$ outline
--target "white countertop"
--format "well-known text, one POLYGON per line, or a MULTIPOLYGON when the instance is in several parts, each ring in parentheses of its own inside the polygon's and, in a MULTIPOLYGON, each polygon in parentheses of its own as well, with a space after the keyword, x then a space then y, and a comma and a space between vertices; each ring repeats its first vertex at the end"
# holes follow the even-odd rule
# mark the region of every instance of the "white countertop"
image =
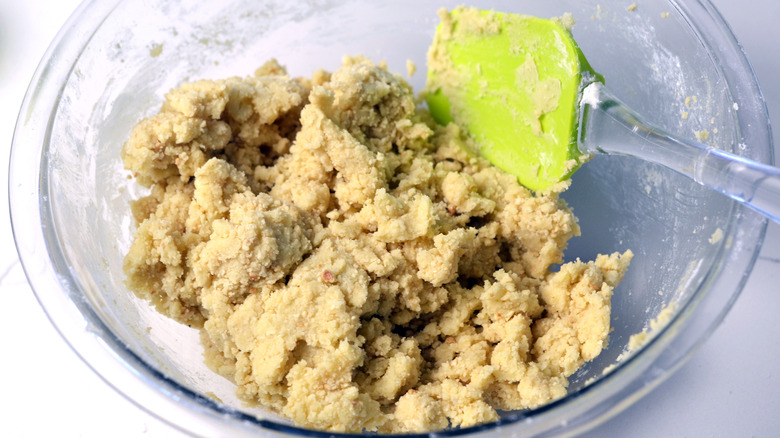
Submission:
MULTIPOLYGON (((721 326, 690 360, 658 388, 617 416, 591 432, 588 436, 671 436, 778 436, 780 432, 780 320, 780 225, 770 224, 767 237, 754 271, 741 296, 721 326)), ((0 393, 5 401, 0 421, 0 435, 11 437, 37 436, 80 437, 169 437, 184 436, 175 429, 127 401, 93 373, 66 344, 49 322, 27 284, 13 246, 8 215, 6 210, 0 216, 0 241, 5 249, 0 254, 0 277, 2 352, 0 367, 0 393)), ((40 0, 12 1, 2 0, 0 6, 0 154, 7 161, 16 116, 28 83, 48 44, 79 1, 75 0, 40 0)), ((771 118, 780 123, 780 26, 776 22, 780 15, 780 2, 773 0, 713 0, 733 29, 753 64, 766 98, 771 118)), ((7 175, 2 175, 1 204, 7 210, 7 175)))

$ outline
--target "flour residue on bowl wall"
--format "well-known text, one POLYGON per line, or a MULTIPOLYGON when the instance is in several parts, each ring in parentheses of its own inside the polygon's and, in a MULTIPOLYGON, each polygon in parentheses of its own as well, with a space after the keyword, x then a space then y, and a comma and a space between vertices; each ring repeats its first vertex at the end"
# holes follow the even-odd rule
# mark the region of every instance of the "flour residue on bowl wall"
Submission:
MULTIPOLYGON (((700 79, 705 87, 700 87, 689 77, 690 73, 685 65, 693 60, 680 58, 673 43, 667 45, 659 44, 665 31, 664 19, 670 16, 669 12, 663 11, 659 12, 662 20, 648 20, 647 16, 639 13, 639 3, 629 4, 628 9, 614 10, 596 4, 596 12, 590 18, 599 22, 607 20, 618 23, 632 30, 621 37, 631 40, 627 42, 636 48, 636 53, 645 58, 642 62, 647 64, 651 69, 652 78, 642 80, 646 83, 664 84, 664 87, 653 87, 653 92, 647 95, 648 100, 671 102, 679 111, 679 118, 675 119, 671 110, 649 121, 653 124, 670 129, 679 127, 681 135, 717 146, 722 143, 729 144, 728 140, 721 142, 718 133, 722 118, 720 101, 714 95, 714 88, 711 79, 705 76, 700 79), (698 87, 695 91, 689 86, 692 82, 698 87)), ((633 85, 628 90, 629 94, 647 93, 647 90, 640 90, 633 85)), ((657 5, 650 3, 646 8, 656 8, 657 5)), ((731 103, 726 110, 731 111, 731 103)), ((609 87, 609 74, 606 81, 609 87)))

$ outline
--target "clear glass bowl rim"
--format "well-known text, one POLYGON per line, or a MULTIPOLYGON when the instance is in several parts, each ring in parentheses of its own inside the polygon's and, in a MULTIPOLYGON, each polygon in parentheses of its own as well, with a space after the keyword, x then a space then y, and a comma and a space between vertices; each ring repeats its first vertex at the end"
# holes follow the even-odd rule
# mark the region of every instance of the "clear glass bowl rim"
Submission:
MULTIPOLYGON (((78 285, 58 244, 57 230, 50 226, 50 202, 45 171, 47 146, 58 107, 59 93, 71 74, 73 65, 105 19, 122 0, 86 0, 76 9, 52 42, 33 77, 21 107, 12 145, 9 172, 9 197, 12 227, 19 257, 33 291, 54 326, 81 359, 112 387, 143 409, 186 432, 206 435, 230 430, 237 437, 265 431, 289 435, 322 437, 341 435, 299 428, 267 420, 259 420, 193 392, 166 377, 133 353, 121 340, 111 333, 79 292, 78 285)), ((726 238, 732 237, 741 244, 724 247, 693 299, 677 312, 677 316, 638 353, 617 366, 610 375, 545 406, 511 415, 495 423, 416 436, 444 436, 481 435, 488 432, 509 431, 535 435, 581 432, 613 416, 661 382, 683 363, 720 323, 741 291, 752 269, 764 238, 767 220, 750 210, 735 204, 726 238)), ((751 66, 730 28, 708 0, 670 2, 671 6, 681 13, 710 52, 721 57, 716 60, 739 108, 742 139, 745 144, 768 146, 754 148, 752 159, 770 164, 774 162, 771 132, 766 107, 751 66), (756 121, 748 130, 744 120, 756 121)))

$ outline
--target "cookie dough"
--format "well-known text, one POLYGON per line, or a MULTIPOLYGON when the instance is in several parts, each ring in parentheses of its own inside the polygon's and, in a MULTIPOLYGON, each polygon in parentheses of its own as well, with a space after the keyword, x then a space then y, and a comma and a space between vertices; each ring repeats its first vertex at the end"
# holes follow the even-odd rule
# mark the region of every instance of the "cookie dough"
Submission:
POLYGON ((121 152, 126 167, 151 193, 131 205, 138 227, 124 264, 129 287, 168 316, 201 330, 207 364, 236 384, 238 397, 289 417, 300 426, 333 431, 415 432, 478 424, 498 419, 497 411, 537 407, 566 394, 567 377, 605 348, 610 328, 610 298, 632 258, 631 251, 562 264, 566 241, 580 232, 575 216, 557 194, 533 195, 509 175, 465 151, 463 134, 456 125, 436 126, 402 78, 362 57, 346 58, 336 72, 317 71, 312 78, 292 78, 273 60, 250 77, 188 83, 168 93, 159 113, 138 123, 121 152))

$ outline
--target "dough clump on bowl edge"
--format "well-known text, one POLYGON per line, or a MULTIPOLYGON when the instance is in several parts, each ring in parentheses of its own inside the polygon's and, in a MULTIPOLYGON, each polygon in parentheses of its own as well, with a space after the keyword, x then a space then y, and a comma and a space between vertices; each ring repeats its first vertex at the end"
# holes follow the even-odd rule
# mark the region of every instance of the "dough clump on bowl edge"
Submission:
POLYGON ((580 233, 576 218, 557 193, 534 194, 517 183, 516 179, 465 151, 466 136, 454 125, 436 126, 403 79, 363 57, 346 57, 336 72, 317 71, 312 78, 292 78, 272 59, 250 77, 188 83, 168 93, 159 113, 138 123, 121 152, 125 165, 150 193, 131 205, 138 227, 124 264, 129 287, 164 314, 201 330, 207 365, 236 384, 239 398, 283 415, 301 426, 332 431, 416 432, 474 425, 499 419, 497 411, 536 407, 566 395, 567 378, 605 347, 610 329, 610 300, 633 255, 630 251, 562 264, 567 240, 580 233))

